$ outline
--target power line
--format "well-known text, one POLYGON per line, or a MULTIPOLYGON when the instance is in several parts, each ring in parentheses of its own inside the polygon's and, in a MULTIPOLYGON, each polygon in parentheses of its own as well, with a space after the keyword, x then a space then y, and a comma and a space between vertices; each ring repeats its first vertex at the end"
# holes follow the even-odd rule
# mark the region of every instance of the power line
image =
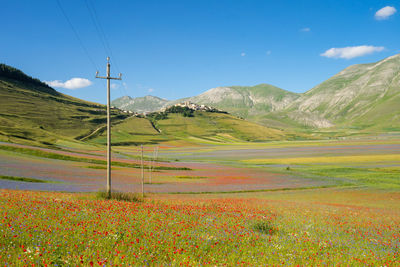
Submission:
POLYGON ((106 53, 107 53, 111 56, 110 57, 114 59, 113 62, 115 65, 118 72, 120 72, 119 66, 118 65, 113 54, 111 47, 108 41, 108 39, 98 17, 96 9, 93 3, 89 0, 85 0, 86 5, 89 11, 92 21, 95 26, 98 36, 101 41, 106 53))
POLYGON ((94 15, 90 6, 88 0, 86 0, 85 3, 87 7, 91 18, 96 30, 98 36, 105 50, 107 56, 111 56, 111 54, 107 49, 103 35, 100 34, 99 26, 97 22, 94 17, 94 15), (108 54, 110 55, 107 55, 108 54))
MULTIPOLYGON (((114 63, 118 72, 120 73, 119 65, 118 65, 117 61, 114 56, 109 42, 104 30, 99 19, 95 6, 91 0, 85 0, 85 3, 88 10, 90 14, 91 19, 95 27, 98 36, 102 44, 106 54, 110 55, 113 59, 112 63, 114 63)), ((128 93, 124 85, 123 85, 121 91, 121 87, 118 87, 119 91, 120 91, 121 95, 128 95, 128 93)))
MULTIPOLYGON (((93 4, 90 0, 86 0, 85 2, 90 14, 90 16, 95 27, 98 36, 101 42, 106 53, 113 57, 113 53, 103 29, 98 18, 97 13, 93 4)), ((57 3, 62 13, 71 29, 75 35, 82 49, 93 66, 97 70, 99 69, 93 59, 90 55, 88 51, 76 29, 73 25, 65 10, 61 4, 60 0, 57 0, 57 3)), ((122 96, 123 95, 129 95, 126 89, 123 85, 121 90, 120 86, 118 88, 122 96)), ((120 73, 119 67, 115 59, 113 62, 115 65, 118 72, 120 73)))
POLYGON ((61 11, 68 23, 70 27, 74 33, 80 44, 83 50, 91 63, 96 70, 98 69, 97 66, 92 58, 89 53, 81 39, 78 33, 71 22, 67 14, 63 8, 59 0, 57 0, 57 3, 61 11))

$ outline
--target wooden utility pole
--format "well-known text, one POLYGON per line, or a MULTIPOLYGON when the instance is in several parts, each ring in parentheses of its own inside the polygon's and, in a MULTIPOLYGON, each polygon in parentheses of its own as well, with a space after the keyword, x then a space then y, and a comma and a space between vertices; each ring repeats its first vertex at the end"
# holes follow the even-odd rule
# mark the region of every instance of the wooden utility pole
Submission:
POLYGON ((143 158, 143 145, 141 145, 141 176, 142 184, 141 182, 142 186, 142 197, 144 197, 144 173, 143 158))
POLYGON ((112 79, 117 80, 121 80, 122 74, 120 73, 118 78, 111 77, 110 74, 110 61, 109 63, 110 58, 108 56, 107 58, 107 76, 105 77, 98 76, 98 70, 96 73, 96 78, 107 79, 107 193, 110 198, 111 194, 111 133, 110 112, 110 80, 112 79))

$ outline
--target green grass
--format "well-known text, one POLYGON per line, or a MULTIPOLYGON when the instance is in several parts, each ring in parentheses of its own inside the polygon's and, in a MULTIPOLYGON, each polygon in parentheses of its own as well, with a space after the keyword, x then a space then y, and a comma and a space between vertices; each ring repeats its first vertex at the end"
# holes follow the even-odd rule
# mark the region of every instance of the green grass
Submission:
POLYGON ((378 168, 372 169, 367 166, 354 168, 355 167, 331 166, 313 166, 311 167, 303 168, 296 170, 296 168, 290 168, 295 173, 297 172, 315 175, 322 177, 331 177, 346 180, 353 183, 367 186, 372 187, 385 188, 389 189, 400 188, 400 173, 391 171, 384 168, 380 169, 378 168))
POLYGON ((176 176, 176 178, 181 179, 205 179, 209 177, 201 176, 190 176, 184 175, 186 176, 176 176))
MULTIPOLYGON (((169 138, 166 136, 159 133, 153 126, 150 121, 144 118, 130 117, 122 122, 115 125, 111 128, 112 141, 112 145, 117 146, 129 146, 133 145, 136 146, 141 145, 156 144, 160 142, 167 141, 169 138)), ((105 145, 107 142, 106 132, 104 131, 99 135, 89 141, 98 144, 105 145)))
POLYGON ((262 167, 276 173, 289 174, 296 177, 316 180, 325 181, 333 185, 342 186, 365 186, 373 188, 388 189, 400 189, 400 172, 394 168, 372 168, 368 165, 361 165, 355 167, 351 166, 331 164, 329 165, 321 165, 311 164, 309 165, 292 165, 284 167, 276 167, 273 165, 262 167))
POLYGON ((101 199, 112 200, 122 201, 133 202, 143 202, 143 199, 139 194, 135 193, 123 192, 113 191, 109 194, 105 191, 99 191, 101 192, 97 192, 97 198, 101 199))
MULTIPOLYGON (((131 147, 127 147, 119 148, 114 147, 113 153, 117 153, 125 157, 134 159, 139 160, 141 160, 141 155, 138 155, 138 149, 135 149, 137 153, 136 155, 129 153, 126 152, 132 152, 132 148, 131 147)), ((150 155, 144 155, 143 158, 144 161, 166 162, 168 162, 172 161, 165 158, 156 157, 158 158, 156 160, 154 157, 154 151, 151 151, 150 155)))
POLYGON ((266 220, 259 220, 261 221, 257 221, 253 223, 252 223, 251 227, 255 230, 263 234, 270 235, 271 235, 275 234, 277 230, 272 226, 270 221, 266 220))
POLYGON ((187 138, 191 136, 208 139, 215 142, 227 142, 250 141, 280 140, 285 138, 285 133, 279 130, 269 128, 234 117, 228 114, 201 112, 194 112, 194 117, 185 117, 180 114, 168 114, 168 119, 157 121, 156 126, 158 128, 166 135, 182 138, 187 138))
POLYGON ((368 155, 334 156, 303 157, 283 158, 254 159, 244 160, 244 162, 256 164, 284 164, 288 165, 299 164, 305 165, 316 164, 344 164, 348 163, 355 164, 360 164, 385 162, 389 163, 394 162, 400 162, 400 154, 384 154, 382 155, 368 155))
POLYGON ((32 178, 22 177, 10 176, 0 175, 0 179, 6 180, 19 181, 23 182, 38 183, 53 183, 50 181, 43 180, 32 178))
POLYGON ((293 175, 293 176, 327 181, 331 180, 332 182, 336 181, 342 183, 351 183, 355 185, 366 186, 377 188, 400 188, 400 168, 398 167, 400 162, 400 154, 363 154, 351 155, 345 154, 343 155, 321 155, 310 157, 304 157, 300 156, 284 158, 257 158, 242 160, 246 165, 262 167, 269 170, 293 175), (282 165, 286 167, 276 167, 282 165))
POLYGON ((161 194, 182 195, 223 195, 228 194, 226 195, 232 194, 251 193, 272 192, 298 191, 307 190, 321 189, 328 188, 341 188, 354 187, 354 184, 350 183, 344 183, 340 184, 334 184, 318 186, 296 187, 288 187, 269 189, 263 189, 245 190, 241 190, 219 191, 212 191, 190 192, 177 192, 159 193, 161 194))
MULTIPOLYGON (((88 166, 84 166, 84 168, 95 169, 99 169, 103 170, 108 168, 107 167, 102 165, 90 165, 88 166)), ((113 167, 112 169, 114 169, 113 167)))

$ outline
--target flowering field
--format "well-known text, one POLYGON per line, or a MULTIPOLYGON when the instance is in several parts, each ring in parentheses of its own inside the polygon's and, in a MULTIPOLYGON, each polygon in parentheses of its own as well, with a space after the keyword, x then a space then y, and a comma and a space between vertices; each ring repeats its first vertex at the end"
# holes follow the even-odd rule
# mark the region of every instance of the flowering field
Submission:
MULTIPOLYGON (((34 190, 57 191, 72 191, 79 192, 104 190, 106 178, 105 165, 97 164, 88 162, 105 161, 104 156, 85 154, 81 152, 74 153, 70 152, 19 146, 10 144, 0 146, 0 175, 31 178, 45 181, 49 183, 26 183, 14 181, 0 180, 0 188, 34 190), (6 148, 12 151, 4 150, 6 148)), ((170 160, 170 162, 155 162, 156 167, 165 167, 170 169, 155 170, 152 174, 152 179, 150 184, 150 173, 147 166, 145 170, 145 191, 154 193, 159 192, 204 192, 254 190, 301 187, 311 187, 327 185, 327 181, 320 181, 296 177, 288 173, 278 173, 258 168, 248 168, 236 165, 228 166, 210 162, 185 162, 170 160)), ((141 169, 130 166, 119 166, 123 164, 141 164, 136 158, 116 158, 120 164, 113 163, 112 174, 112 185, 115 190, 127 192, 141 192, 141 169)), ((130 150, 131 156, 135 156, 138 149, 135 147, 130 150)))
POLYGON ((381 191, 377 193, 370 191, 365 193, 328 189, 321 195, 318 190, 293 193, 261 193, 233 195, 215 195, 157 196, 135 203, 96 199, 93 194, 79 194, 0 190, 0 262, 5 266, 28 265, 153 265, 286 265, 351 265, 396 266, 400 265, 400 193, 381 191), (346 204, 346 196, 351 196, 351 204, 346 204), (386 199, 390 205, 379 206, 374 203, 386 203, 386 199), (340 201, 334 198, 340 194, 340 201))

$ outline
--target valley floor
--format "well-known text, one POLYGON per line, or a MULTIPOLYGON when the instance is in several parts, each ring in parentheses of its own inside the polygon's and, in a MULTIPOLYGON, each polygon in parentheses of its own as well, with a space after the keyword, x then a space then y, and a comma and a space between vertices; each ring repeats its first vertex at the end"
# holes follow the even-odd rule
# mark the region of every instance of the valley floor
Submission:
MULTIPOLYGON (((158 161, 154 162, 155 170, 151 172, 149 168, 151 164, 155 145, 145 147, 144 169, 145 181, 145 192, 150 193, 191 193, 267 190, 346 186, 371 186, 375 188, 400 189, 400 139, 383 140, 324 141, 274 142, 266 143, 248 143, 190 146, 164 145, 160 147, 158 161)), ((103 147, 78 148, 66 147, 56 150, 5 143, 0 143, 0 188, 38 190, 69 191, 75 192, 90 191, 98 191, 104 188, 106 177, 105 152, 103 147), (7 179, 7 177, 35 178, 44 181, 44 183, 34 183, 7 179)), ((116 191, 139 192, 141 187, 140 148, 135 146, 115 147, 113 155, 112 184, 116 191)))
MULTIPOLYGON (((232 164, 228 164, 224 162, 204 161, 196 161, 182 160, 160 152, 161 156, 166 161, 156 162, 155 166, 173 168, 169 170, 157 170, 150 173, 149 168, 149 159, 145 160, 145 192, 150 193, 172 193, 238 191, 261 190, 318 186, 325 186, 327 182, 297 177, 289 173, 280 173, 264 169, 232 164)), ((98 191, 104 188, 106 176, 104 161, 104 151, 93 151, 89 154, 80 151, 68 152, 7 144, 3 144, 0 148, 0 175, 7 176, 36 178, 47 182, 45 183, 29 183, 22 181, 12 181, 0 178, 0 187, 13 189, 68 191, 78 192, 87 191, 98 191), (102 164, 95 164, 90 161, 103 160, 102 164), (35 151, 41 151, 45 153, 38 155, 35 151), (72 157, 74 158, 63 158, 63 156, 72 157)), ((137 147, 130 147, 125 149, 123 153, 115 153, 114 161, 125 163, 126 166, 114 166, 112 170, 112 182, 114 190, 129 192, 139 192, 141 188, 141 171, 138 158, 140 152, 137 147)), ((171 151, 177 158, 181 155, 179 151, 171 151)), ((153 150, 148 148, 146 155, 151 156, 153 150)))
MULTIPOLYGON (((150 180, 150 174, 147 170, 155 147, 146 147, 145 160, 146 197, 143 201, 131 202, 99 199, 93 192, 104 188, 105 180, 104 150, 93 147, 65 147, 61 150, 40 148, 4 143, 0 144, 0 227, 0 261, 8 265, 145 265, 307 265, 400 266, 400 139, 385 139, 252 143, 187 146, 165 144, 159 147, 159 160, 150 180), (72 192, 43 192, 39 190, 72 192)), ((120 191, 139 192, 141 185, 138 147, 119 147, 114 151, 113 188, 120 191)))

